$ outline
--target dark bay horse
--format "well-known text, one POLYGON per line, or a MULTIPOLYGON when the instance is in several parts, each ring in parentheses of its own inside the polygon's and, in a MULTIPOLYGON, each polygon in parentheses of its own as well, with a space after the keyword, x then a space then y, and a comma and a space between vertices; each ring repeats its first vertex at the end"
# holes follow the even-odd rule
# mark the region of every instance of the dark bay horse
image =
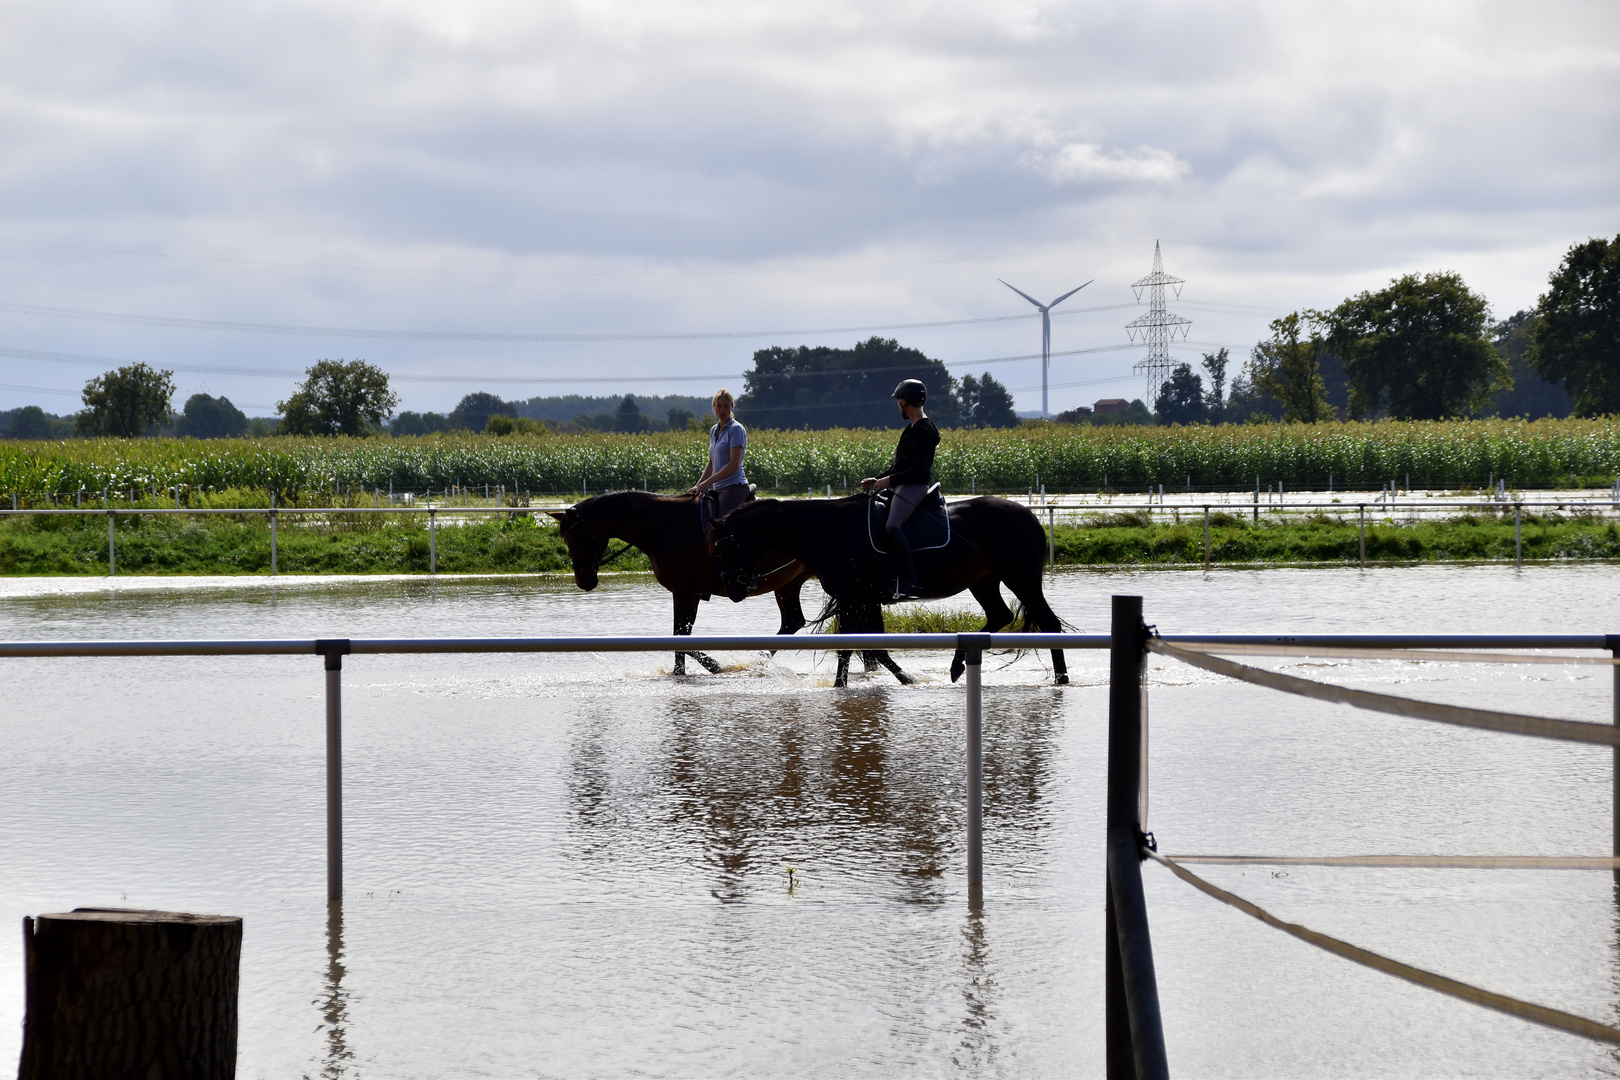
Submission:
MULTIPOLYGON (((729 597, 739 601, 755 588, 754 569, 764 552, 778 552, 798 560, 820 579, 823 588, 834 600, 843 632, 882 633, 881 588, 891 576, 887 557, 871 549, 866 518, 870 497, 864 494, 826 501, 760 500, 740 507, 710 526, 729 597)), ((986 612, 983 632, 998 632, 1015 618, 1000 595, 999 584, 1006 583, 1041 632, 1061 632, 1062 624, 1045 599, 1041 587, 1047 542, 1040 523, 1028 508, 997 497, 985 496, 949 504, 950 542, 942 548, 916 551, 915 558, 923 599, 945 598, 968 589, 986 612)), ((1053 667, 1057 684, 1069 682, 1062 650, 1052 650, 1053 667)), ((849 653, 841 651, 835 685, 846 686, 849 653)), ((953 683, 961 674, 966 660, 958 649, 950 669, 953 683)))
MULTIPOLYGON (((564 511, 546 511, 558 521, 568 551, 577 587, 589 591, 596 587, 610 540, 620 540, 645 552, 657 581, 674 595, 674 635, 691 635, 699 603, 719 588, 712 550, 702 532, 697 498, 689 495, 666 496, 631 490, 591 497, 564 511)), ((773 591, 781 614, 780 634, 792 634, 807 624, 800 603, 800 588, 811 575, 804 565, 787 556, 764 551, 760 560, 750 566, 751 577, 748 589, 737 599, 773 591)), ((719 671, 721 665, 705 654, 695 651, 689 654, 711 673, 719 671)), ((686 652, 676 653, 674 673, 684 676, 686 652)))

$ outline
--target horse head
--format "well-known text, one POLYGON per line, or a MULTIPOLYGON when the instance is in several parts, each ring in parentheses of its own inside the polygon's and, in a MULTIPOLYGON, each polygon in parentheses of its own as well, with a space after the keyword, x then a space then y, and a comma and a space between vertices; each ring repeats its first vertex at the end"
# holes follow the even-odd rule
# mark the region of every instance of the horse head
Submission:
POLYGON ((739 535, 732 525, 731 514, 711 524, 710 533, 719 567, 719 575, 729 598, 735 602, 740 602, 749 596, 758 583, 757 565, 760 555, 748 537, 739 535))
POLYGON ((561 511, 545 511, 558 522, 561 536, 567 548, 577 587, 585 591, 593 590, 599 582, 598 571, 609 542, 586 525, 577 506, 561 511))

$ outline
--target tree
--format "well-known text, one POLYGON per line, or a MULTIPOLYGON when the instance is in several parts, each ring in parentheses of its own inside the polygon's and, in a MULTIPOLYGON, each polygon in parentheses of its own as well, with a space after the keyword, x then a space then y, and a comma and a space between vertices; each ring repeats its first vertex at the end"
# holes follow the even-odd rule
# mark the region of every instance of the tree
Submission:
POLYGON ((1350 391, 1349 405, 1352 415, 1371 415, 1385 402, 1390 415, 1400 419, 1439 419, 1486 411, 1492 391, 1511 385, 1507 364, 1492 347, 1487 335, 1490 323, 1488 302, 1467 287, 1460 275, 1449 271, 1399 277, 1377 293, 1364 292, 1343 302, 1327 316, 1330 346, 1342 359, 1350 391))
POLYGON ((639 433, 648 430, 649 422, 642 413, 633 395, 625 394, 615 411, 614 430, 621 432, 639 433))
POLYGON ((873 337, 846 350, 827 347, 767 348, 754 353, 752 370, 744 373, 745 393, 737 404, 737 414, 744 422, 772 428, 894 427, 904 423, 890 395, 903 378, 920 378, 928 388, 927 412, 940 427, 957 426, 961 418, 955 382, 942 363, 913 348, 901 347, 896 340, 873 337))
POLYGON ((504 401, 496 395, 485 392, 476 392, 465 395, 447 417, 450 429, 463 428, 474 431, 484 431, 490 416, 497 415, 518 416, 517 406, 504 401))
POLYGON ((1302 314, 1297 312, 1271 322, 1272 339, 1257 343, 1251 351, 1248 367, 1249 382, 1253 389, 1275 398, 1283 404, 1283 421, 1317 423, 1335 417, 1327 398, 1319 358, 1327 345, 1321 331, 1323 320, 1319 313, 1307 311, 1302 314))
POLYGON ((406 410, 395 416, 389 425, 389 433, 394 436, 418 436, 452 430, 453 427, 446 416, 434 412, 422 413, 406 410))
POLYGON ((1492 332, 1492 345, 1508 364, 1512 387, 1498 390, 1492 395, 1492 408, 1497 416, 1537 419, 1548 416, 1562 418, 1569 416, 1573 409, 1573 402, 1568 392, 1559 384, 1547 381, 1529 365, 1527 357, 1532 335, 1543 322, 1542 317, 1531 310, 1521 310, 1495 326, 1492 332))
POLYGON ((1208 416, 1202 379, 1192 371, 1189 364, 1183 363, 1174 368, 1171 377, 1162 384, 1154 406, 1161 424, 1192 424, 1203 423, 1208 416))
POLYGON ((1212 422, 1219 423, 1225 420, 1225 400, 1226 371, 1229 359, 1228 349, 1222 347, 1215 353, 1203 354, 1201 363, 1211 380, 1211 389, 1205 400, 1209 417, 1212 422))
POLYGON ((986 371, 980 379, 968 374, 962 378, 958 394, 959 408, 959 423, 963 426, 1003 428, 1018 426, 1012 394, 986 371))
POLYGON ((3 433, 6 438, 21 440, 43 440, 51 437, 54 417, 35 405, 28 405, 0 414, 0 420, 5 422, 3 433))
POLYGON ((277 403, 277 411, 283 415, 281 433, 291 435, 364 435, 381 426, 399 400, 390 389, 388 375, 380 369, 361 360, 340 361, 322 360, 306 370, 306 379, 289 399, 277 403))
POLYGON ((1582 416, 1608 415, 1620 412, 1620 234, 1612 241, 1596 238, 1572 246, 1557 270, 1549 277, 1550 290, 1538 299, 1537 310, 1542 322, 1531 333, 1527 361, 1542 377, 1551 382, 1561 382, 1573 398, 1575 414, 1582 416))
POLYGON ((243 436, 248 428, 248 418, 224 396, 216 398, 204 393, 198 393, 188 398, 177 425, 179 434, 188 437, 206 439, 243 436))
POLYGON ((144 363, 136 363, 106 373, 88 381, 82 393, 85 409, 76 415, 76 429, 80 434, 131 437, 142 435, 150 425, 166 423, 170 416, 170 401, 175 391, 170 370, 155 370, 144 363))
POLYGON ((691 422, 694 418, 694 413, 690 410, 672 406, 668 411, 667 416, 668 428, 672 431, 681 431, 688 430, 691 422))

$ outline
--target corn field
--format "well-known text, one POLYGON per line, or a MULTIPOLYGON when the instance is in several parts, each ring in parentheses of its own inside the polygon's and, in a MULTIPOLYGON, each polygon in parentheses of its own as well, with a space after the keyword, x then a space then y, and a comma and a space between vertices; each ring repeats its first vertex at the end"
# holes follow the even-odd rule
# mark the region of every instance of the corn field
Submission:
MULTIPOLYGON (((1043 486, 1049 491, 1138 491, 1160 484, 1172 489, 1237 490, 1280 482, 1296 489, 1375 489, 1391 481, 1423 488, 1483 487, 1491 478, 1521 488, 1607 483, 1620 473, 1620 419, 1524 421, 1505 420, 1151 428, 1027 425, 1013 429, 945 430, 934 473, 950 493, 1016 491, 1043 486)), ((707 452, 704 436, 678 432, 646 435, 506 436, 463 434, 394 439, 120 440, 0 443, 0 492, 70 495, 75 492, 273 490, 286 500, 317 498, 328 492, 416 491, 502 486, 509 492, 567 495, 625 488, 684 489, 700 476, 707 452)), ((744 469, 763 492, 841 491, 886 467, 898 433, 890 430, 752 431, 744 469)))

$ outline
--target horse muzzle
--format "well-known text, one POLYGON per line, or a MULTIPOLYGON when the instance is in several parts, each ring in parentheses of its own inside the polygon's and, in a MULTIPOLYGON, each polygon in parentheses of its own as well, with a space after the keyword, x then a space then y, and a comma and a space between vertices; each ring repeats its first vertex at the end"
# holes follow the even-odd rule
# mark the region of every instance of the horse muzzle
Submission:
POLYGON ((594 590, 599 583, 599 576, 595 568, 587 571, 576 570, 574 574, 576 586, 582 590, 588 592, 594 590))

